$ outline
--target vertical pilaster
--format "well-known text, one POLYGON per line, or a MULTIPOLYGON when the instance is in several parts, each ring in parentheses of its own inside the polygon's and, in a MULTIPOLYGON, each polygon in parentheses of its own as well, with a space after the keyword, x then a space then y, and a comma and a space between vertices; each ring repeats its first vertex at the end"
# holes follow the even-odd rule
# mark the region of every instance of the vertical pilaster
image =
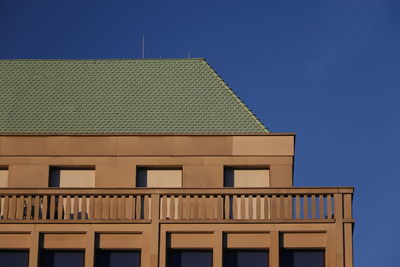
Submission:
POLYGON ((88 230, 86 233, 86 241, 85 260, 85 266, 94 266, 95 248, 95 233, 92 229, 88 229, 88 230))
POLYGON ((270 234, 270 242, 269 261, 270 267, 279 267, 279 252, 280 248, 279 231, 275 230, 272 230, 270 234))
POLYGON ((223 266, 223 232, 219 230, 216 230, 214 233, 214 238, 213 257, 213 266, 223 266))
POLYGON ((39 236, 40 235, 39 230, 38 232, 35 226, 31 233, 30 245, 29 256, 29 267, 37 267, 38 265, 39 244, 40 239, 39 236))

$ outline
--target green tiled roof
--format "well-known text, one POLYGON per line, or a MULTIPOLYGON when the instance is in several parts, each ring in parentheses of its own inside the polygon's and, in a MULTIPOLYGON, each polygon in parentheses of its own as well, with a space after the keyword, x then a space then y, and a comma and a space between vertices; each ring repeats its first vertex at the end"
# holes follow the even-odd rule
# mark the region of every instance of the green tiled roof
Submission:
POLYGON ((125 60, 0 60, 0 134, 119 134, 187 134, 208 134, 264 133, 269 132, 254 115, 212 69, 204 59, 153 59, 125 60))

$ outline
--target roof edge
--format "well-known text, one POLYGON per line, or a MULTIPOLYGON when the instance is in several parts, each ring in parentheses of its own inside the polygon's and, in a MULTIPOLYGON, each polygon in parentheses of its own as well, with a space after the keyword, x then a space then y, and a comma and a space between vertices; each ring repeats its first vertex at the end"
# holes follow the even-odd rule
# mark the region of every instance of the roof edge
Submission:
POLYGON ((207 61, 208 60, 204 59, 201 61, 204 62, 218 79, 220 80, 229 91, 239 104, 243 106, 244 108, 249 114, 256 122, 260 127, 261 129, 265 131, 265 133, 271 133, 267 126, 265 126, 250 108, 246 105, 244 101, 242 101, 238 95, 235 92, 227 83, 218 73, 207 61))
POLYGON ((273 133, 270 132, 266 133, 203 133, 205 134, 199 133, 158 133, 160 134, 154 133, 0 133, 0 137, 15 136, 27 137, 28 136, 205 136, 203 137, 210 136, 296 136, 296 133, 292 132, 280 133, 273 133))

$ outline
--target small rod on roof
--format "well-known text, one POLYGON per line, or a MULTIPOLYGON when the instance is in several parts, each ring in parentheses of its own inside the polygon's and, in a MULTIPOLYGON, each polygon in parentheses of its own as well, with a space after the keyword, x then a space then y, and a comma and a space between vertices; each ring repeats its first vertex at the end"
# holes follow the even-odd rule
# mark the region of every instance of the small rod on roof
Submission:
POLYGON ((143 33, 142 35, 142 57, 144 60, 145 56, 145 38, 143 33))

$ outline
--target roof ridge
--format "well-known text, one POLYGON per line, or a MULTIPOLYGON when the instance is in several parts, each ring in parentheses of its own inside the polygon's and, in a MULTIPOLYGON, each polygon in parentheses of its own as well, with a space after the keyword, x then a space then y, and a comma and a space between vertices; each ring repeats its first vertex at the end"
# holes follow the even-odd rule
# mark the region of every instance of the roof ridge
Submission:
POLYGON ((218 73, 219 72, 215 71, 213 67, 208 63, 206 59, 204 59, 201 61, 205 63, 203 64, 206 64, 215 76, 223 83, 224 87, 226 87, 230 93, 240 105, 244 107, 245 109, 256 122, 266 133, 270 133, 271 132, 258 118, 255 114, 245 103, 245 102, 240 99, 240 98, 230 86, 225 81, 218 73))

